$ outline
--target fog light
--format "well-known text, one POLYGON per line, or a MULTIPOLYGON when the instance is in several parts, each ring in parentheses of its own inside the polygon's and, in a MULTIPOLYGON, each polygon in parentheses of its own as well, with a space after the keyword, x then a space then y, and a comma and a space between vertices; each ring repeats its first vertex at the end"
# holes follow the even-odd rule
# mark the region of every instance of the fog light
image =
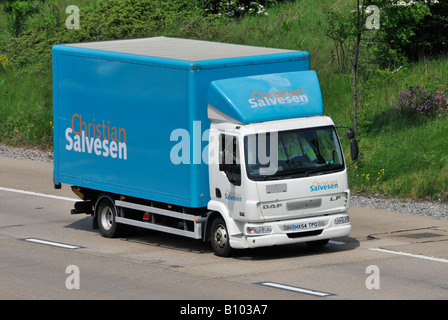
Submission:
POLYGON ((344 224, 349 223, 349 216, 341 216, 343 217, 339 217, 335 218, 334 223, 334 224, 338 225, 339 224, 344 224))
POLYGON ((261 226, 259 227, 247 227, 247 233, 250 234, 262 234, 271 233, 272 231, 272 227, 270 226, 261 226))

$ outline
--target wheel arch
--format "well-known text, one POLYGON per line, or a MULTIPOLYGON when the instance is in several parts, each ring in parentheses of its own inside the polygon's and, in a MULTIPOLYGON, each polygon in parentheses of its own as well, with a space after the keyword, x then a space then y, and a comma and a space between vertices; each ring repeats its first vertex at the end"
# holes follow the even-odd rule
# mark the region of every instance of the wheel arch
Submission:
POLYGON ((106 193, 100 193, 96 198, 94 206, 94 210, 93 217, 95 220, 97 217, 98 209, 98 205, 101 201, 105 199, 109 199, 114 207, 118 215, 120 212, 115 204, 116 196, 112 195, 114 194, 106 193))
POLYGON ((223 218, 229 233, 230 234, 239 234, 243 232, 241 228, 231 216, 229 211, 227 207, 223 203, 216 201, 211 200, 208 204, 208 208, 210 212, 207 219, 205 232, 204 233, 204 241, 210 241, 210 233, 211 225, 214 219, 218 217, 223 218))

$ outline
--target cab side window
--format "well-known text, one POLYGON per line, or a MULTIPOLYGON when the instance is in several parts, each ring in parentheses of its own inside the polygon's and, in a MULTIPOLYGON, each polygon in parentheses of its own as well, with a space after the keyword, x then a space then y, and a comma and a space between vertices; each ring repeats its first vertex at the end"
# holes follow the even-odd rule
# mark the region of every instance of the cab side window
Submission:
POLYGON ((229 135, 221 134, 220 137, 220 157, 219 170, 224 172, 227 176, 230 182, 236 185, 241 185, 241 170, 239 150, 239 146, 237 137, 229 135))

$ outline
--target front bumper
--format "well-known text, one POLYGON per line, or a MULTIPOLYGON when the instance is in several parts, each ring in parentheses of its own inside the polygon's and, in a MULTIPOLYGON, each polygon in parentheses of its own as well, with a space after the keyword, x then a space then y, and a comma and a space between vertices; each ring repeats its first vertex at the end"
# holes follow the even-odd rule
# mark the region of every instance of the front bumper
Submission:
POLYGON ((255 224, 256 223, 246 223, 244 228, 245 234, 230 235, 230 243, 231 247, 236 249, 253 248, 269 246, 290 244, 342 237, 350 235, 351 229, 351 225, 348 219, 348 212, 344 213, 322 216, 299 219, 278 221, 255 224), (270 229, 269 233, 248 234, 248 230, 256 229, 265 232, 270 229))

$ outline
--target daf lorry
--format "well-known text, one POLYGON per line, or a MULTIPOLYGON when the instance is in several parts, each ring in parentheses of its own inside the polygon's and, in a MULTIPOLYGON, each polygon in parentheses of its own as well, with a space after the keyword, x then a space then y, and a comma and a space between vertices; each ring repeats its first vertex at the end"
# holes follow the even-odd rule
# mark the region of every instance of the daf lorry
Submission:
MULTIPOLYGON (((83 213, 92 215, 94 223, 104 237, 122 236, 132 228, 139 227, 211 242, 214 254, 228 257, 233 249, 251 248, 304 242, 316 246, 323 246, 332 238, 347 236, 352 228, 349 219, 350 192, 347 180, 347 167, 336 128, 332 120, 324 115, 321 91, 316 72, 311 69, 308 52, 164 37, 146 38, 57 45, 53 47, 54 153, 54 184, 56 189, 67 183, 81 200, 76 202, 72 214, 83 213)), ((350 128, 347 132, 351 143, 353 161, 357 156, 357 144, 353 132, 350 128)))

